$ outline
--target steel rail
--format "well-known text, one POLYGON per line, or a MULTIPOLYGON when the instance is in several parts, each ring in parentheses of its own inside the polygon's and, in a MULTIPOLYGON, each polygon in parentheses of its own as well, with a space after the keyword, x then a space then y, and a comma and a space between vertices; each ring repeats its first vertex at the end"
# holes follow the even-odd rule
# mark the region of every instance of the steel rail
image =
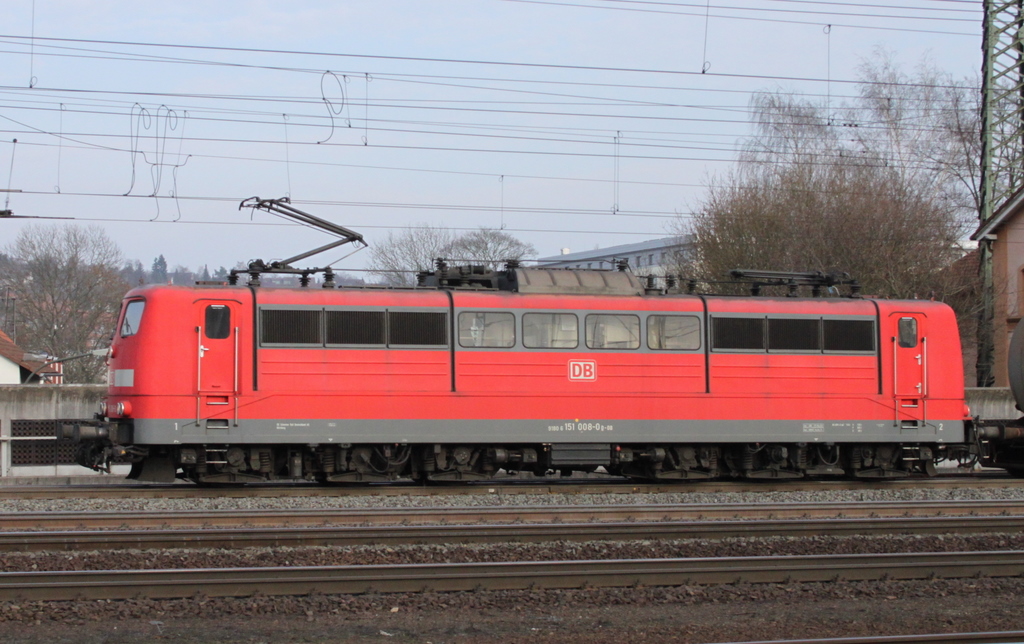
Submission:
POLYGON ((889 636, 875 636, 785 640, 770 640, 735 642, 732 644, 1003 644, 1024 642, 1024 631, 1005 631, 1001 632, 941 633, 918 634, 889 636))
POLYGON ((0 552, 190 548, 232 548, 271 547, 492 543, 562 541, 616 541, 785 537, 949 534, 1018 533, 1024 530, 1024 516, 1008 517, 928 517, 916 518, 747 520, 664 522, 410 526, 286 527, 267 529, 113 530, 56 532, 0 532, 0 552))
POLYGON ((667 521, 733 519, 833 518, 939 516, 1001 516, 1024 515, 1024 500, 933 500, 928 501, 870 502, 801 502, 779 503, 556 505, 540 506, 273 509, 249 510, 160 511, 70 512, 0 512, 0 530, 30 530, 201 527, 255 527, 302 525, 425 525, 451 523, 512 523, 624 521, 667 521))
POLYGON ((424 485, 402 480, 394 483, 359 485, 319 485, 296 483, 275 484, 271 483, 202 487, 189 484, 146 484, 124 483, 97 485, 78 484, 59 486, 27 485, 2 485, 0 489, 4 497, 25 499, 92 498, 212 498, 235 497, 292 497, 411 496, 594 494, 714 493, 935 488, 995 488, 1024 486, 1024 480, 1003 474, 945 474, 934 478, 916 478, 885 480, 812 480, 758 481, 686 481, 670 483, 634 483, 615 478, 577 478, 558 480, 525 480, 507 479, 459 484, 424 485))
POLYGON ((24 572, 0 573, 0 601, 25 600, 84 600, 146 598, 161 599, 188 597, 199 593, 211 597, 274 595, 390 593, 440 591, 559 589, 759 583, 824 582, 1018 576, 1024 574, 1024 551, 892 554, 583 561, 387 565, 166 570, 24 572))

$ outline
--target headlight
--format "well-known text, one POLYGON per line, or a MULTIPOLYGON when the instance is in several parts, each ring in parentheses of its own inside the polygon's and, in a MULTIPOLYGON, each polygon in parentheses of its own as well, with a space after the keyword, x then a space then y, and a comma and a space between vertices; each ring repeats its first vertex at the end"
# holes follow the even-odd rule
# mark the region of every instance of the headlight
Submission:
POLYGON ((107 414, 107 405, 106 401, 101 401, 99 404, 99 415, 102 416, 106 416, 107 414))
POLYGON ((116 403, 114 410, 115 414, 121 416, 130 416, 132 411, 130 402, 124 401, 116 403))

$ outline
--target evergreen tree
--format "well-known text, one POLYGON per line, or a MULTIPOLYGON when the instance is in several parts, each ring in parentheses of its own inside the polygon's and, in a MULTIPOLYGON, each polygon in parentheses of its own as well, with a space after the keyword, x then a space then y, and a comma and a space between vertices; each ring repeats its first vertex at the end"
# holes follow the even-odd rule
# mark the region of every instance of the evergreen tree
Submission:
POLYGON ((167 282, 168 268, 167 262, 164 256, 162 254, 154 260, 152 265, 150 282, 156 284, 162 284, 167 282))

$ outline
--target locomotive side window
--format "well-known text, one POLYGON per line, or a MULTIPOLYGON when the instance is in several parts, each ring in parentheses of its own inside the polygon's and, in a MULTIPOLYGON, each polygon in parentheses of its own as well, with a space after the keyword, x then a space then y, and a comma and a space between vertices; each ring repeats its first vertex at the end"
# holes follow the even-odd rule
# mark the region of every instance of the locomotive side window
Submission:
POLYGON ((917 321, 915 318, 901 318, 898 323, 898 338, 899 346, 905 348, 911 348, 916 347, 918 342, 917 321))
POLYGON ((523 334, 523 344, 528 348, 574 348, 578 346, 578 320, 574 314, 552 313, 527 313, 522 316, 523 334))
POLYGON ((875 352, 875 326, 873 320, 844 320, 824 319, 823 324, 823 330, 824 350, 838 352, 875 352))
POLYGON ((694 316, 650 315, 647 319, 647 341, 649 349, 660 350, 697 350, 701 347, 700 324, 700 319, 694 316))
POLYGON ((224 305, 207 305, 205 312, 205 328, 204 333, 207 338, 212 339, 224 339, 230 337, 230 309, 224 305))
POLYGON ((389 311, 388 316, 388 346, 448 346, 447 321, 447 313, 401 311, 389 311))
POLYGON ((586 347, 593 349, 638 349, 640 345, 640 324, 639 317, 631 315, 594 314, 586 316, 585 325, 586 347))
POLYGON ((328 345, 359 345, 382 346, 386 343, 385 311, 369 311, 327 310, 326 315, 326 341, 328 345))
POLYGON ((133 300, 127 303, 120 331, 120 337, 125 338, 133 335, 138 332, 145 305, 145 300, 133 300))
POLYGON ((293 310, 261 309, 261 344, 300 344, 321 346, 323 343, 321 330, 322 310, 293 310))
POLYGON ((713 348, 719 350, 765 350, 764 330, 765 318, 748 318, 714 317, 712 321, 713 339, 713 348))
POLYGON ((820 351, 821 347, 820 338, 820 319, 799 319, 769 318, 768 323, 768 351, 820 351))
POLYGON ((464 311, 459 314, 459 345, 463 347, 500 348, 509 348, 515 346, 515 320, 513 314, 505 312, 464 311))

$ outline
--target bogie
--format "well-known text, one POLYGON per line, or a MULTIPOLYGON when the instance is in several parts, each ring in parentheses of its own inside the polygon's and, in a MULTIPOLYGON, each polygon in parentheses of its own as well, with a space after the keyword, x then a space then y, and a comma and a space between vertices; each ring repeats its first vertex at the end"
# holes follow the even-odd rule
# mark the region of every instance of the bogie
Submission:
POLYGON ((503 446, 464 444, 405 445, 385 444, 284 446, 262 445, 205 445, 155 450, 137 458, 130 479, 170 482, 176 477, 200 483, 244 483, 274 481, 300 481, 326 483, 361 483, 403 481, 448 482, 483 480, 522 473, 541 477, 602 470, 611 476, 643 481, 698 481, 722 478, 741 479, 782 479, 840 477, 869 479, 935 475, 938 461, 973 458, 969 451, 929 445, 768 443, 764 444, 720 444, 604 445, 602 461, 590 449, 576 453, 586 456, 576 463, 552 451, 548 445, 511 445, 503 446))

